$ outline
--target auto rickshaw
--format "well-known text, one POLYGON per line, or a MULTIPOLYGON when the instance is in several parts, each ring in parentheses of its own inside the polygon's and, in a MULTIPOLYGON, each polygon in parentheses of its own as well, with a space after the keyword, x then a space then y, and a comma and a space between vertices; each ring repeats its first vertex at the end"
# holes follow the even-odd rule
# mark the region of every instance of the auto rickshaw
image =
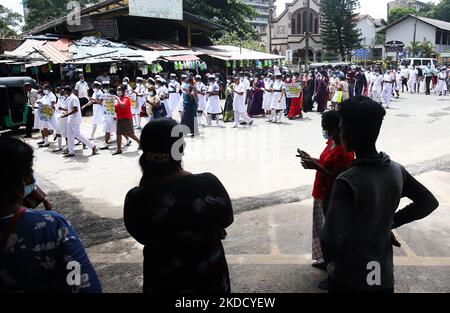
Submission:
POLYGON ((26 126, 28 112, 30 108, 28 104, 28 100, 24 90, 24 83, 31 83, 33 87, 36 85, 36 81, 29 77, 0 77, 0 130, 4 130, 8 129, 17 130, 22 126, 26 126))

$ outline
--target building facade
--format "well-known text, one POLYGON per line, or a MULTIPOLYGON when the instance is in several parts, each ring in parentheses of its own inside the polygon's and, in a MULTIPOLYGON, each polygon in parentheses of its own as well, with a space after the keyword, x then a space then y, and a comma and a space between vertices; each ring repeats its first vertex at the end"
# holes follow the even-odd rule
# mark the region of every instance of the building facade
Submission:
POLYGON ((270 9, 272 6, 274 10, 274 4, 275 0, 244 0, 244 2, 252 7, 259 15, 252 20, 247 22, 251 23, 254 29, 262 35, 266 34, 269 23, 270 13, 270 9))
POLYGON ((386 34, 386 42, 393 41, 401 41, 407 46, 414 41, 414 30, 416 27, 416 42, 430 41, 434 45, 434 49, 437 53, 441 53, 450 51, 450 23, 443 21, 416 16, 408 15, 390 24, 378 32, 386 34))
POLYGON ((310 9, 309 26, 310 32, 309 49, 306 53, 305 34, 307 30, 307 12, 306 1, 300 0, 294 0, 290 3, 286 3, 284 11, 278 17, 273 20, 272 33, 272 53, 286 56, 292 55, 292 65, 303 64, 307 53, 311 62, 323 62, 324 58, 324 51, 320 35, 320 0, 310 0, 310 9))
POLYGON ((357 28, 360 30, 362 39, 361 44, 362 48, 368 50, 369 54, 368 59, 371 60, 378 60, 383 58, 384 48, 384 42, 377 41, 377 32, 388 24, 382 19, 374 19, 369 15, 360 15, 356 18, 357 20, 357 28))

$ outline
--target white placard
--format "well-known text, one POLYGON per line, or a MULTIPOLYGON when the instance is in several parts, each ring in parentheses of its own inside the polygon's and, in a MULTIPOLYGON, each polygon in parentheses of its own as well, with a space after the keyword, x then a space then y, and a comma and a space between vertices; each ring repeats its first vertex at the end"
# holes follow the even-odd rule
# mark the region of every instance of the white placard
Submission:
POLYGON ((129 15, 134 16, 165 19, 176 20, 183 20, 183 0, 129 0, 129 15))

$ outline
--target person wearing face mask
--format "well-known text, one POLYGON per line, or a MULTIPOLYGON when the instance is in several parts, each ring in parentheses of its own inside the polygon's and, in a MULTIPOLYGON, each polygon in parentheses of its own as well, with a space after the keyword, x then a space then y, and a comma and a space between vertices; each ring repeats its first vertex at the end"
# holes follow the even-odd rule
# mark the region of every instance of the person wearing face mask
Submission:
POLYGON ((93 106, 93 107, 92 129, 91 133, 90 140, 94 140, 94 136, 97 128, 99 124, 100 125, 103 124, 104 120, 104 108, 102 104, 103 91, 102 91, 100 82, 95 81, 92 86, 93 88, 93 93, 91 98, 90 96, 89 102, 83 106, 82 105, 82 110, 89 106, 93 106))
POLYGON ((414 94, 415 92, 417 79, 418 77, 418 70, 417 70, 415 65, 413 65, 409 72, 408 87, 409 90, 411 94, 414 94))
POLYGON ((431 90, 430 90, 433 77, 435 70, 431 65, 430 62, 427 66, 426 70, 424 71, 425 81, 425 95, 429 95, 431 94, 431 90))
POLYGON ((64 90, 67 97, 66 101, 67 103, 67 113, 62 114, 60 118, 67 118, 67 126, 68 124, 67 135, 68 149, 67 154, 64 155, 65 158, 70 158, 75 157, 75 139, 77 139, 81 142, 86 146, 92 149, 92 154, 93 156, 98 154, 97 146, 87 139, 81 134, 80 127, 82 123, 81 110, 79 99, 74 95, 73 90, 71 86, 65 86, 64 90))
POLYGON ((57 128, 56 132, 57 142, 58 146, 51 152, 58 152, 63 151, 62 142, 63 137, 67 142, 67 119, 60 117, 67 112, 67 106, 66 102, 67 96, 65 95, 64 88, 58 88, 57 93, 58 100, 55 106, 55 115, 57 119, 57 128))
POLYGON ((173 73, 170 76, 170 80, 167 87, 168 91, 168 97, 167 105, 168 117, 172 117, 172 113, 174 109, 175 110, 179 108, 180 97, 181 87, 180 83, 177 80, 177 75, 173 73))
POLYGON ((267 77, 264 81, 264 90, 263 107, 265 114, 268 118, 267 122, 270 122, 271 116, 271 103, 273 95, 273 86, 274 82, 273 79, 273 75, 272 73, 268 73, 267 77))
MULTIPOLYGON (((385 107, 385 108, 389 108, 390 106, 392 95, 393 84, 395 83, 395 79, 393 75, 391 74, 390 70, 387 70, 384 75, 383 79, 382 102, 385 107)), ((414 89, 409 89, 412 90, 414 89)))
POLYGON ((202 82, 201 77, 200 75, 196 75, 195 78, 195 87, 197 91, 198 102, 197 115, 198 125, 205 125, 203 124, 202 123, 202 118, 204 115, 206 119, 206 109, 207 105, 206 98, 206 87, 204 83, 202 82))
POLYGON ((438 81, 436 88, 436 92, 438 95, 441 100, 442 98, 442 97, 447 95, 448 88, 447 83, 448 76, 446 67, 442 67, 440 73, 437 75, 438 81))
POLYGON ((284 110, 286 110, 286 86, 282 79, 281 74, 278 74, 273 85, 273 96, 271 104, 271 118, 270 122, 275 123, 281 123, 282 118, 284 110))
POLYGON ((75 95, 79 98, 80 103, 82 107, 89 101, 88 93, 89 91, 89 86, 87 82, 86 83, 85 78, 83 74, 79 74, 79 80, 75 85, 74 91, 75 95))
POLYGON ((222 110, 219 97, 220 89, 219 85, 215 82, 215 75, 209 75, 208 79, 209 85, 207 89, 207 126, 212 126, 212 119, 216 119, 216 124, 218 127, 220 122, 219 117, 222 113, 222 110))
POLYGON ((35 190, 33 174, 33 167, 34 153, 32 147, 17 139, 1 136, 0 141, 0 212, 0 270, 2 274, 0 280, 0 293, 17 293, 21 294, 38 293, 102 293, 101 284, 85 250, 82 243, 73 227, 64 217, 53 211, 30 210, 24 206, 24 198, 35 190), (83 278, 79 286, 70 286, 67 282, 67 274, 72 262, 76 262, 83 278))
POLYGON ((136 98, 136 105, 132 108, 133 120, 134 128, 139 130, 140 128, 141 130, 141 115, 140 117, 142 106, 144 106, 146 102, 146 89, 143 83, 143 78, 141 77, 137 77, 136 80, 136 87, 133 92, 135 94, 136 98))
POLYGON ((315 100, 318 104, 317 108, 317 112, 322 113, 327 109, 327 94, 328 78, 325 74, 327 73, 321 73, 316 80, 315 100))
POLYGON ((40 126, 43 142, 38 143, 39 147, 49 147, 50 145, 48 138, 51 130, 56 132, 57 128, 57 123, 55 113, 55 107, 57 100, 56 96, 52 91, 50 86, 46 83, 43 87, 43 96, 39 102, 39 108, 40 126))
POLYGON ((132 106, 132 108, 136 107, 136 95, 130 83, 130 81, 129 77, 124 77, 122 81, 122 85, 127 87, 125 94, 130 98, 132 106))
POLYGON ((117 131, 117 150, 112 155, 119 155, 123 153, 122 148, 122 136, 124 136, 132 139, 138 143, 140 150, 140 141, 138 137, 134 133, 132 117, 131 104, 130 98, 125 94, 126 86, 119 86, 117 89, 117 96, 114 97, 116 101, 115 106, 117 125, 116 127, 117 131))
POLYGON ((370 90, 371 98, 375 101, 381 104, 382 103, 381 99, 381 95, 383 87, 383 79, 380 74, 379 72, 374 72, 373 76, 371 80, 371 84, 369 88, 370 90))
POLYGON ((165 109, 161 106, 161 102, 159 97, 157 94, 155 86, 150 86, 149 85, 148 90, 146 102, 146 107, 147 113, 150 118, 150 122, 151 121, 155 119, 162 118, 163 114, 162 110, 165 109))
POLYGON ((395 86, 396 98, 398 99, 400 96, 400 92, 402 87, 402 83, 404 76, 401 71, 400 69, 399 69, 396 74, 395 82, 395 86))
POLYGON ((171 114, 170 109, 167 103, 168 103, 168 99, 169 95, 167 87, 164 85, 165 81, 162 77, 156 77, 155 85, 156 91, 161 103, 161 107, 163 107, 162 115, 161 117, 173 118, 171 114), (170 113, 170 117, 169 116, 170 113))
MULTIPOLYGON (((322 254, 320 242, 320 233, 327 213, 329 201, 335 180, 341 173, 348 169, 355 157, 353 152, 348 153, 344 151, 340 138, 340 129, 339 131, 340 116, 338 111, 326 111, 322 116, 322 130, 323 136, 326 141, 326 147, 319 159, 312 158, 309 154, 299 149, 297 157, 301 158, 301 163, 304 169, 317 171, 312 195, 314 200, 313 211, 313 223, 312 252, 313 266, 322 270, 326 271, 327 265, 322 254)), ((324 290, 328 282, 324 281, 318 286, 324 290)))

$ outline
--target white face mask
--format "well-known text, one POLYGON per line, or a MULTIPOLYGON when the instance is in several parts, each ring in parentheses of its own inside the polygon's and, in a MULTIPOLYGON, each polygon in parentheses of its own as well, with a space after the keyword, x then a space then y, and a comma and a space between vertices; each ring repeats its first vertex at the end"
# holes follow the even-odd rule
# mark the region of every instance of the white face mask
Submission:
POLYGON ((150 93, 149 91, 149 95, 153 97, 154 95, 155 97, 155 92, 151 91, 150 93))
POLYGON ((49 94, 49 90, 45 90, 43 91, 45 95, 48 95, 49 94))
POLYGON ((94 88, 93 90, 94 92, 98 92, 100 90, 98 88, 94 88))
POLYGON ((117 91, 117 94, 120 98, 123 94, 123 92, 121 91, 117 91))
POLYGON ((129 83, 125 81, 124 80, 123 85, 127 86, 128 84, 129 83))
POLYGON ((331 140, 332 138, 332 137, 329 133, 328 131, 324 130, 322 131, 324 139, 327 140, 331 140))

